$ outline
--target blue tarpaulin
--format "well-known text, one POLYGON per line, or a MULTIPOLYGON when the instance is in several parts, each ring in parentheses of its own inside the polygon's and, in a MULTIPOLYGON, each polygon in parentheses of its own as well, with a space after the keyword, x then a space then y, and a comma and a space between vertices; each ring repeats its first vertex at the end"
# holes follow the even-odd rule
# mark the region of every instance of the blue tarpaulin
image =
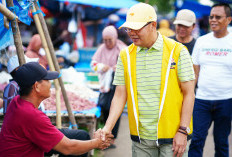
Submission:
POLYGON ((175 4, 176 10, 176 14, 179 10, 183 9, 187 9, 192 10, 195 14, 197 18, 200 18, 204 16, 208 16, 210 13, 211 8, 210 6, 206 6, 199 3, 199 2, 189 0, 185 0, 182 2, 184 3, 179 6, 176 2, 175 4))
MULTIPOLYGON (((20 21, 28 25, 30 25, 32 20, 29 16, 29 10, 30 2, 26 0, 24 0, 20 1, 20 4, 17 0, 13 0, 14 6, 14 7, 7 8, 15 13, 18 17, 20 21)), ((11 24, 10 22, 10 28, 8 29, 4 27, 4 23, 3 14, 0 13, 0 50, 5 49, 7 46, 12 45, 14 44, 12 31, 11 24)), ((2 3, 2 0, 0 0, 0 3, 2 3)))
POLYGON ((7 46, 12 45, 13 45, 14 42, 12 33, 12 29, 10 27, 9 30, 6 28, 4 26, 3 14, 0 13, 0 50, 5 49, 7 46))
POLYGON ((232 4, 232 0, 211 0, 218 3, 220 3, 218 2, 225 3, 232 4))
POLYGON ((99 7, 110 8, 120 9, 121 8, 129 8, 135 4, 139 3, 138 2, 134 0, 109 0, 111 1, 107 0, 59 0, 57 1, 63 2, 67 2, 80 4, 87 5, 95 6, 99 7))
POLYGON ((20 4, 17 0, 13 0, 14 5, 15 9, 15 12, 17 16, 18 16, 20 21, 25 24, 30 25, 32 20, 29 15, 30 6, 30 2, 26 0, 24 0, 20 1, 20 4))

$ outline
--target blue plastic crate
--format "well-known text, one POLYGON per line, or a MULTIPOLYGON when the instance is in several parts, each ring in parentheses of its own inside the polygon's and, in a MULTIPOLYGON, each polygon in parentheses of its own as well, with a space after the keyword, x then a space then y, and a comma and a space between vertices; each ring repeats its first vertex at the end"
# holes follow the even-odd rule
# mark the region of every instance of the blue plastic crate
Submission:
POLYGON ((79 52, 79 59, 78 63, 75 64, 74 67, 77 71, 84 72, 90 72, 91 70, 90 63, 95 52, 96 52, 97 48, 82 48, 78 50, 79 52))
POLYGON ((80 59, 79 57, 79 62, 89 62, 90 63, 95 52, 96 52, 97 48, 84 48, 77 50, 79 51, 80 59))
POLYGON ((90 62, 79 62, 75 64, 74 67, 78 72, 90 72, 91 71, 90 62))

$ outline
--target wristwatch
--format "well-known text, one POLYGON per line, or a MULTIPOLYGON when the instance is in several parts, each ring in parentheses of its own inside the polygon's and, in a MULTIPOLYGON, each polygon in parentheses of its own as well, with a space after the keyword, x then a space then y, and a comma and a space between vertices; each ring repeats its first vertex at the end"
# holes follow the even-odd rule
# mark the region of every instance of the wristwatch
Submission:
POLYGON ((185 131, 188 135, 190 132, 190 128, 188 127, 180 126, 179 129, 185 131))

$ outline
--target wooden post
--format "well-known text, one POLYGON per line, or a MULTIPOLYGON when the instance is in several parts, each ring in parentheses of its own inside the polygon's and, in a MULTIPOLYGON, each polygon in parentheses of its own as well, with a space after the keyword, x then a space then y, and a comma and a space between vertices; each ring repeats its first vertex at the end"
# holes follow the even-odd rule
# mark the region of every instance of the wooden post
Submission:
MULTIPOLYGON (((50 71, 55 71, 55 70, 50 54, 48 47, 43 30, 41 24, 39 20, 38 14, 35 14, 33 15, 35 23, 41 39, 43 47, 46 53, 46 55, 50 69, 52 70, 50 71)), ((58 117, 56 122, 57 128, 62 128, 61 119, 61 112, 60 105, 61 107, 60 100, 60 91, 59 93, 60 89, 59 84, 57 79, 53 81, 55 82, 54 83, 56 91, 56 103, 57 115, 58 117)), ((36 11, 35 7, 36 6, 32 5, 32 13, 35 13, 36 11)))
POLYGON ((56 87, 57 85, 56 90, 56 124, 57 128, 61 129, 62 128, 62 124, 61 111, 61 99, 60 95, 61 93, 59 83, 57 79, 56 82, 56 87))
MULTIPOLYGON (((14 39, 14 43, 16 48, 16 51, 18 56, 19 64, 22 65, 25 63, 25 60, 23 47, 20 33, 18 25, 17 18, 16 18, 12 20, 11 21, 11 25, 14 39)), ((7 1, 7 6, 10 7, 14 7, 13 0, 7 0, 6 3, 7 1)), ((15 15, 15 12, 14 13, 15 15)))
POLYGON ((3 15, 4 23, 4 27, 8 29, 9 29, 9 20, 8 20, 6 15, 8 15, 8 17, 11 21, 12 20, 14 19, 16 15, 14 15, 11 11, 7 9, 5 0, 2 0, 2 4, 0 4, 0 11, 1 9, 4 13, 3 12, 4 17, 3 15))
MULTIPOLYGON (((50 54, 55 67, 55 70, 59 72, 60 74, 60 70, 59 65, 57 59, 55 55, 54 47, 53 47, 52 43, 46 23, 42 14, 43 13, 38 13, 39 18, 41 23, 48 46, 49 50, 50 50, 50 54)), ((68 113, 69 119, 72 125, 73 130, 74 129, 77 129, 77 127, 74 115, 73 116, 72 110, 69 103, 67 95, 62 79, 62 77, 58 78, 59 82, 63 96, 68 113)), ((36 1, 34 1, 34 5, 36 8, 36 10, 40 10, 40 9, 36 1)))

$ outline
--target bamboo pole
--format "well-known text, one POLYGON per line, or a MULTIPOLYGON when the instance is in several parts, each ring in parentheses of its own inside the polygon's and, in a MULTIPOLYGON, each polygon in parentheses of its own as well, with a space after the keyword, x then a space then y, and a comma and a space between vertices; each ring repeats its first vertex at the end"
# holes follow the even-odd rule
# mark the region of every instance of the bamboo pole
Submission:
POLYGON ((3 17, 7 17, 7 19, 12 20, 16 19, 14 18, 18 19, 18 17, 7 8, 5 7, 6 6, 1 3, 0 4, 0 12, 5 16, 3 17))
MULTIPOLYGON (((48 45, 53 62, 56 70, 57 71, 60 73, 60 70, 59 65, 56 58, 54 48, 50 37, 49 32, 47 28, 47 26, 43 16, 42 13, 39 13, 38 15, 43 28, 48 45)), ((69 119, 72 125, 73 130, 74 129, 78 129, 77 128, 76 122, 69 103, 67 95, 63 82, 62 77, 61 77, 57 80, 59 80, 59 83, 61 87, 61 89, 65 103, 68 113, 69 119)), ((36 10, 40 10, 39 6, 38 6, 37 2, 34 1, 34 4, 36 8, 36 10)))
POLYGON ((57 87, 58 85, 58 89, 56 89, 56 122, 57 128, 61 129, 62 127, 61 111, 61 102, 60 93, 61 95, 60 91, 61 93, 60 88, 58 81, 56 81, 57 86, 56 84, 57 87))
MULTIPOLYGON (((5 15, 3 16, 3 19, 4 19, 4 26, 6 28, 9 29, 9 21, 5 15)), ((4 7, 2 7, 2 8, 6 8, 6 3, 5 0, 2 0, 2 3, 4 7)), ((11 20, 13 20, 12 18, 11 20)), ((10 12, 10 13, 12 13, 10 12)), ((1 8, 1 7, 0 8, 1 8)), ((10 11, 10 10, 9 10, 10 11)))
MULTIPOLYGON (((51 57, 48 47, 47 42, 45 37, 44 32, 42 28, 41 24, 39 20, 38 14, 35 14, 33 15, 35 23, 41 39, 43 47, 45 51, 49 66, 51 70, 51 71, 55 71, 55 70, 51 57)), ((61 119, 61 111, 60 96, 60 92, 59 92, 60 90, 59 83, 57 79, 55 79, 54 82, 55 87, 56 91, 56 103, 57 115, 56 113, 57 117, 56 122, 57 128, 62 128, 61 119)), ((34 5, 32 5, 32 13, 36 13, 36 9, 34 5)))
MULTIPOLYGON (((19 64, 22 65, 25 63, 25 60, 23 47, 20 33, 18 25, 17 18, 13 18, 11 21, 12 30, 13 32, 14 42, 16 49, 17 54, 18 56, 19 64)), ((14 7, 13 0, 7 0, 6 3, 7 1, 7 6, 10 7, 14 7)), ((12 14, 8 14, 5 16, 10 15, 12 14)), ((3 8, 1 5, 0 8, 3 8)))

